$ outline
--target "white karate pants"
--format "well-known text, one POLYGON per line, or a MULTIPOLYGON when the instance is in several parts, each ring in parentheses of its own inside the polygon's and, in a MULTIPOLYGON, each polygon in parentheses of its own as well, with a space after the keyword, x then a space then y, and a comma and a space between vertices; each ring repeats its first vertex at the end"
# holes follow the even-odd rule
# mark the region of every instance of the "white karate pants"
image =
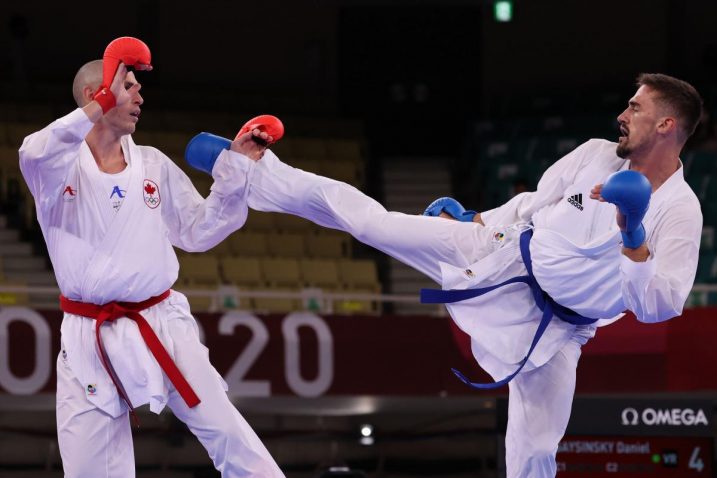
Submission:
MULTIPOLYGON (((221 472, 223 478, 257 477, 266 478, 284 478, 283 474, 255 433, 229 400, 209 360, 203 345, 194 336, 180 344, 175 336, 175 362, 193 388, 200 395, 201 403, 190 409, 172 386, 169 395, 168 406, 199 440, 208 452, 216 469, 221 472)), ((133 442, 128 412, 115 418, 97 408, 87 400, 83 385, 76 379, 67 363, 59 356, 57 362, 57 405, 56 412, 59 446, 66 478, 134 478, 135 472, 133 442)))
MULTIPOLYGON (((389 212, 376 201, 349 185, 293 168, 281 162, 268 150, 251 174, 248 201, 251 208, 262 211, 288 213, 300 216, 323 226, 348 232, 358 240, 371 246, 422 272, 435 281, 441 283, 440 261, 459 267, 466 267, 494 251, 492 239, 495 230, 475 223, 466 223, 438 218, 389 212)), ((580 353, 581 342, 577 339, 570 342, 546 364, 529 372, 519 374, 509 385, 509 414, 506 438, 506 465, 508 478, 541 478, 556 476, 555 454, 568 422, 574 393, 576 368, 580 353)))

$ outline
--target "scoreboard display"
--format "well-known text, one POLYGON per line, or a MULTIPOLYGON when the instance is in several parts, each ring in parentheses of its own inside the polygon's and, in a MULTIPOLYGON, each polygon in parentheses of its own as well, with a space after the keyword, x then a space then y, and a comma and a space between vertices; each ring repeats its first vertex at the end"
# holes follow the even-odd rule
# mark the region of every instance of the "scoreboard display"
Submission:
POLYGON ((657 437, 641 436, 637 437, 590 435, 581 436, 575 435, 565 437, 560 443, 556 459, 559 478, 585 477, 590 478, 606 478, 658 476, 662 478, 677 477, 683 478, 694 477, 713 477, 713 439, 708 437, 657 437))
MULTIPOLYGON (((712 400, 703 398, 667 397, 626 397, 578 397, 574 399, 571 417, 564 438, 559 444, 556 457, 558 478, 644 478, 648 477, 671 478, 711 478, 717 476, 714 460, 714 421, 712 400)), ((496 403, 499 420, 499 431, 507 424, 507 400, 500 400, 496 403)))

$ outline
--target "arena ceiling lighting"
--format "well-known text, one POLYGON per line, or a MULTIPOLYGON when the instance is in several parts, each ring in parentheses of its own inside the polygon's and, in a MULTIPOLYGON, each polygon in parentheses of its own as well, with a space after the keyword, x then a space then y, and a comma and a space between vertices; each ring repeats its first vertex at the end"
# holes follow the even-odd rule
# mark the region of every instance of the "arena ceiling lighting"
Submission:
POLYGON ((494 3, 494 19, 498 22, 511 22, 513 15, 513 0, 496 0, 494 3))
POLYGON ((361 445, 369 446, 374 444, 374 429, 373 425, 369 424, 362 424, 360 427, 360 439, 359 441, 361 445))

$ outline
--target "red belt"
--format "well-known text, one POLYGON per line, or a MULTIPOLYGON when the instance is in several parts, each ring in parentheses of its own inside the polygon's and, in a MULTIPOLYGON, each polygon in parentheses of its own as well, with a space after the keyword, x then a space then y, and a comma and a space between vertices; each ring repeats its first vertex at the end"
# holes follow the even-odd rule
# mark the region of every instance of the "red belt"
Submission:
POLYGON ((169 296, 171 291, 167 290, 162 294, 137 303, 129 302, 111 302, 101 306, 93 304, 73 301, 61 295, 60 300, 61 309, 66 313, 96 319, 96 338, 100 357, 104 366, 122 398, 126 403, 134 417, 134 409, 125 390, 115 372, 103 345, 100 332, 101 325, 106 321, 113 321, 119 318, 125 317, 135 321, 144 340, 149 349, 179 394, 190 408, 199 404, 200 400, 178 368, 151 327, 140 312, 161 302, 169 296))

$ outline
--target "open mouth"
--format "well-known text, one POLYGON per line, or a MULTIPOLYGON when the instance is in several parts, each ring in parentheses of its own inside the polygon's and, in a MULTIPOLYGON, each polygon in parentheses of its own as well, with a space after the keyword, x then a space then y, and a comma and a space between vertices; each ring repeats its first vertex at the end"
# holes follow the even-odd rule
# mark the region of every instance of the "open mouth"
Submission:
POLYGON ((130 113, 130 115, 138 119, 140 116, 141 112, 139 111, 134 111, 130 113))
POLYGON ((627 139, 627 138, 629 135, 629 131, 626 127, 622 126, 619 129, 620 133, 619 140, 627 139))

